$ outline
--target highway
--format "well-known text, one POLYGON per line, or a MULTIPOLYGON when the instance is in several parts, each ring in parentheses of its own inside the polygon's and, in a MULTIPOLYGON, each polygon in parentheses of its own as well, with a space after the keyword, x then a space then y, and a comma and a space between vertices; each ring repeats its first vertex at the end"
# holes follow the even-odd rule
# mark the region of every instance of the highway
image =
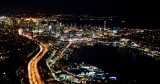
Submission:
MULTIPOLYGON (((55 58, 49 61, 49 59, 46 63, 47 66, 52 73, 52 75, 55 79, 56 80, 60 80, 56 78, 58 77, 56 77, 54 72, 53 71, 51 67, 51 65, 54 65, 59 58, 60 60, 60 57, 61 56, 65 56, 63 54, 72 43, 71 41, 62 51, 59 56, 56 56, 54 55, 56 54, 56 50, 54 50, 53 54, 51 55, 56 57, 53 57, 55 58), (51 64, 48 63, 51 62, 51 64)), ((64 69, 61 70, 67 73, 68 73, 70 72, 64 69)), ((72 74, 72 76, 73 76, 73 75, 72 74)))
POLYGON ((73 43, 71 41, 63 50, 60 55, 62 55, 67 48, 73 43))
MULTIPOLYGON (((38 66, 37 65, 40 59, 47 53, 49 49, 48 49, 47 45, 43 44, 43 43, 36 40, 37 41, 38 46, 39 44, 40 50, 33 58, 32 58, 28 64, 28 75, 30 84, 45 84, 40 75, 38 70, 38 66)), ((23 33, 23 31, 21 28, 19 31, 19 34, 24 36, 32 40, 34 40, 36 39, 34 39, 30 36, 27 34, 23 33)))

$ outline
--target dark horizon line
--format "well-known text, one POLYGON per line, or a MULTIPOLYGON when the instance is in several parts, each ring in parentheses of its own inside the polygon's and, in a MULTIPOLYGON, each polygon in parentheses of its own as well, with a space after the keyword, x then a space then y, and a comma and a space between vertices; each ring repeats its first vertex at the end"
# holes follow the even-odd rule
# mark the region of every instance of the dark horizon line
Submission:
POLYGON ((153 11, 141 10, 143 11, 139 10, 133 10, 135 11, 129 10, 130 11, 126 10, 121 10, 123 11, 119 10, 120 11, 112 10, 100 10, 96 11, 88 10, 90 11, 82 10, 47 10, 43 9, 39 10, 40 9, 34 10, 25 10, 17 9, 13 10, 9 9, 11 10, 6 9, 8 10, 3 9, 5 10, 0 10, 0 14, 8 14, 6 13, 11 14, 19 14, 17 13, 21 14, 25 13, 27 14, 31 14, 42 13, 47 15, 60 14, 64 14, 79 15, 89 15, 106 16, 110 15, 108 16, 112 15, 110 16, 137 16, 135 15, 140 16, 138 15, 143 16, 159 16, 160 13, 157 11, 151 10, 153 11))

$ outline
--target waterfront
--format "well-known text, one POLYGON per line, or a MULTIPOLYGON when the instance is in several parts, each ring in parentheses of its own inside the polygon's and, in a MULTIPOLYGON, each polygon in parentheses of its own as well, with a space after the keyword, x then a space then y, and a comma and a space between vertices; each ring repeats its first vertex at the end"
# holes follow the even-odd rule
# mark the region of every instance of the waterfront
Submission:
POLYGON ((92 47, 90 46, 84 46, 78 49, 74 49, 74 50, 67 62, 72 63, 79 63, 83 62, 86 64, 91 64, 100 68, 114 76, 116 76, 119 83, 129 83, 130 81, 133 82, 138 82, 142 81, 142 83, 154 81, 154 82, 157 81, 156 78, 152 78, 159 75, 160 73, 158 67, 159 65, 160 67, 160 63, 156 61, 150 57, 144 55, 139 52, 138 50, 129 48, 124 48, 109 46, 105 46, 98 44, 97 44, 92 47))

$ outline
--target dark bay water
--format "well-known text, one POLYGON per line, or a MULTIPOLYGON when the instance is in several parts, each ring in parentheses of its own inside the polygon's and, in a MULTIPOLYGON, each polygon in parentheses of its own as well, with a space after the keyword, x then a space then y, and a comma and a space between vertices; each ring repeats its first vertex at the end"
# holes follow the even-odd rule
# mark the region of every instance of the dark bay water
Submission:
POLYGON ((125 48, 121 48, 109 46, 103 46, 99 44, 97 44, 92 47, 86 46, 84 46, 79 49, 75 49, 70 60, 70 61, 77 62, 83 62, 86 64, 91 64, 103 69, 104 70, 115 76, 117 76, 119 82, 126 83, 129 81, 135 80, 138 82, 146 83, 149 82, 160 82, 159 80, 160 78, 160 71, 159 66, 160 68, 160 62, 155 61, 150 57, 144 56, 146 55, 141 55, 139 51, 135 49, 125 48))

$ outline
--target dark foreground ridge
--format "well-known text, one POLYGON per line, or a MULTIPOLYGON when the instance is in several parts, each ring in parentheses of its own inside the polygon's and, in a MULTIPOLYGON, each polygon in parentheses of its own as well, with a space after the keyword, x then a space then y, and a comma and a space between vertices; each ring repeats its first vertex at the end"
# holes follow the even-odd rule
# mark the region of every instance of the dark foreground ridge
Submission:
POLYGON ((4 30, 0 30, 0 48, 1 53, 5 56, 3 57, 7 57, 8 58, 0 62, 0 68, 1 66, 0 73, 0 82, 3 84, 19 84, 25 82, 25 83, 29 83, 27 75, 27 66, 28 62, 37 51, 38 53, 39 48, 37 44, 34 43, 34 41, 32 41, 24 37, 19 35, 18 32, 19 31, 7 29, 2 29, 4 30))

